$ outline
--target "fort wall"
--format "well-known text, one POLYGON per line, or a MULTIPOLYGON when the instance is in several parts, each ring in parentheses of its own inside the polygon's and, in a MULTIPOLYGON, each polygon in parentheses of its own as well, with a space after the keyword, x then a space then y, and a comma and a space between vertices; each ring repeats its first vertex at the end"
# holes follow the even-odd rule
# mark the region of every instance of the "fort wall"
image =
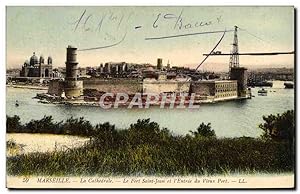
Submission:
POLYGON ((64 91, 64 82, 61 80, 51 80, 48 87, 48 94, 59 96, 61 96, 64 91))
POLYGON ((144 81, 143 84, 143 93, 159 93, 157 94, 164 93, 188 93, 190 88, 190 82, 182 81, 177 81, 170 80, 166 81, 144 81))
POLYGON ((108 80, 92 78, 90 79, 83 80, 83 88, 86 89, 95 89, 100 92, 115 93, 122 93, 133 94, 142 92, 143 84, 141 80, 131 79, 114 79, 108 80))

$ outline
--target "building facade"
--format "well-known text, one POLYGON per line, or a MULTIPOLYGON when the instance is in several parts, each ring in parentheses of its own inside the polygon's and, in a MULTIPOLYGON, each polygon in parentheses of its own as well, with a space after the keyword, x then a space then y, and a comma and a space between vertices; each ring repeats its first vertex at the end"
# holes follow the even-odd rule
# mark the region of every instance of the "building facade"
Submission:
POLYGON ((40 58, 37 57, 34 52, 29 61, 27 59, 24 63, 21 70, 20 75, 22 77, 34 77, 47 78, 51 78, 55 76, 53 73, 52 66, 52 59, 50 55, 47 59, 47 61, 45 64, 45 60, 43 56, 40 56, 40 58))
POLYGON ((238 85, 237 80, 205 80, 203 81, 195 81, 191 83, 190 89, 190 93, 195 93, 197 96, 205 98, 205 97, 209 97, 214 101, 218 101, 238 98, 238 85))

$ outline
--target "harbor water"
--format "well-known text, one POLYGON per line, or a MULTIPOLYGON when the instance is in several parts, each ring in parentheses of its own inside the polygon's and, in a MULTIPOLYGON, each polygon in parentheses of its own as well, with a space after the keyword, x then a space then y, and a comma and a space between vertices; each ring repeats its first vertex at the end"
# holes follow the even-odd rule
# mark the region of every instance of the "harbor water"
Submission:
POLYGON ((136 108, 130 109, 125 108, 111 109, 106 110, 99 107, 77 106, 70 106, 38 103, 38 99, 32 99, 37 93, 41 93, 41 90, 25 89, 7 87, 6 94, 6 114, 10 116, 16 115, 20 116, 22 124, 33 119, 40 119, 45 115, 52 115, 55 121, 65 120, 71 116, 76 118, 83 117, 94 124, 108 122, 115 124, 118 129, 127 128, 131 124, 135 122, 139 119, 145 119, 149 118, 153 121, 157 122, 161 127, 166 127, 175 134, 185 135, 191 131, 195 131, 201 122, 210 123, 215 132, 218 137, 239 137, 244 136, 255 137, 259 137, 263 131, 257 126, 263 122, 262 116, 265 115, 282 113, 287 110, 294 109, 294 89, 284 89, 283 82, 277 81, 273 83, 273 88, 265 88, 268 92, 267 96, 258 96, 257 91, 261 88, 252 88, 252 93, 255 97, 247 100, 222 102, 213 104, 201 104, 199 109, 161 109, 158 107, 151 107, 148 109, 140 109, 136 108), (17 99, 19 105, 17 108, 15 105, 17 99))

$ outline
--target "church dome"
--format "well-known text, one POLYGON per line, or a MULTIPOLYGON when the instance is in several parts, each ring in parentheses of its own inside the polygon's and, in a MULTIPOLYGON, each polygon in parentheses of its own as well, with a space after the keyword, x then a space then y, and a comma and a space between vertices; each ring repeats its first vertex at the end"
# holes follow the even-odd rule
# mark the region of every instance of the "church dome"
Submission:
POLYGON ((36 55, 35 56, 35 52, 34 52, 32 57, 31 55, 30 61, 30 65, 40 64, 39 63, 39 61, 36 55))
POLYGON ((44 58, 41 54, 40 59, 41 60, 39 60, 41 64, 44 64, 44 58))

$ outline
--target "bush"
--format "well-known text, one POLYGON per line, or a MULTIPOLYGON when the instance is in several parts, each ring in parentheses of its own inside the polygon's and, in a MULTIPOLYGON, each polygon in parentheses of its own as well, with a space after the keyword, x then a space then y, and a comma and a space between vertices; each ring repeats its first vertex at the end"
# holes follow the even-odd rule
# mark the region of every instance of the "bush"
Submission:
POLYGON ((89 136, 93 134, 93 129, 94 129, 91 123, 83 118, 83 117, 78 118, 74 118, 72 117, 68 119, 62 124, 62 128, 63 134, 74 135, 85 136, 89 136))
POLYGON ((216 138, 216 136, 215 132, 211 127, 211 123, 206 124, 202 122, 195 132, 191 131, 190 132, 194 137, 199 138, 216 138))
POLYGON ((156 142, 160 129, 158 124, 154 122, 150 122, 150 119, 144 119, 142 120, 138 119, 136 123, 130 125, 127 135, 128 144, 132 145, 133 146, 137 146, 141 144, 150 143, 156 142))
POLYGON ((211 128, 210 123, 206 124, 202 123, 192 135, 182 136, 171 134, 169 130, 164 128, 161 129, 158 124, 147 119, 139 120, 127 129, 121 130, 117 130, 114 125, 108 123, 98 124, 94 126, 82 118, 78 119, 71 118, 63 123, 53 123, 52 117, 44 117, 42 125, 33 120, 30 123, 31 129, 38 129, 42 126, 50 129, 56 124, 60 126, 60 133, 82 135, 91 137, 91 141, 82 147, 69 149, 62 151, 49 152, 45 153, 29 153, 7 158, 7 171, 9 175, 15 175, 19 176, 24 175, 75 176, 84 175, 141 175, 166 175, 170 176, 179 175, 202 175, 234 173, 255 173, 259 172, 268 173, 290 172, 294 171, 294 153, 293 149, 289 149, 289 142, 285 141, 268 141, 258 138, 243 137, 239 138, 216 138, 215 132, 211 128))
POLYGON ((295 134, 295 125, 294 112, 293 110, 289 110, 280 115, 281 114, 273 115, 263 116, 263 121, 264 119, 265 123, 259 125, 259 126, 264 132, 262 136, 263 139, 270 139, 276 141, 289 141, 290 143, 294 142, 295 134))
POLYGON ((100 148, 94 145, 95 141, 83 147, 70 149, 65 151, 61 151, 42 153, 31 153, 7 158, 7 171, 9 175, 32 175, 73 176, 88 175, 93 176, 98 175, 118 175, 135 176, 140 174, 157 176, 162 175, 172 176, 177 175, 205 175, 235 173, 255 173, 259 172, 268 173, 291 172, 294 166, 293 159, 288 151, 285 150, 285 143, 271 141, 267 141, 251 138, 246 139, 240 138, 215 139, 209 138, 204 139, 194 138, 190 139, 186 137, 178 136, 172 136, 168 146, 159 145, 152 143, 141 144, 134 147, 130 146, 104 146, 100 148))
POLYGON ((115 128, 115 125, 111 125, 109 122, 105 122, 105 123, 96 125, 92 135, 93 141, 94 139, 94 144, 98 147, 113 147, 117 145, 118 145, 119 142, 117 141, 119 140, 118 136, 118 132, 115 128))
POLYGON ((56 134, 59 133, 61 123, 53 122, 53 117, 51 116, 47 116, 45 115, 42 119, 38 120, 32 120, 26 124, 25 124, 23 132, 36 133, 52 133, 56 134))
POLYGON ((14 115, 16 116, 11 117, 7 116, 7 132, 10 133, 39 133, 58 134, 73 135, 84 136, 88 137, 93 135, 94 131, 94 127, 90 122, 86 120, 82 117, 78 118, 74 118, 72 117, 66 120, 67 121, 54 122, 52 116, 47 116, 45 115, 42 119, 38 120, 33 119, 27 123, 23 125, 20 123, 20 119, 19 116, 14 115))
POLYGON ((16 115, 12 116, 14 117, 6 116, 6 131, 9 133, 21 132, 22 128, 21 122, 20 121, 20 117, 16 115))

